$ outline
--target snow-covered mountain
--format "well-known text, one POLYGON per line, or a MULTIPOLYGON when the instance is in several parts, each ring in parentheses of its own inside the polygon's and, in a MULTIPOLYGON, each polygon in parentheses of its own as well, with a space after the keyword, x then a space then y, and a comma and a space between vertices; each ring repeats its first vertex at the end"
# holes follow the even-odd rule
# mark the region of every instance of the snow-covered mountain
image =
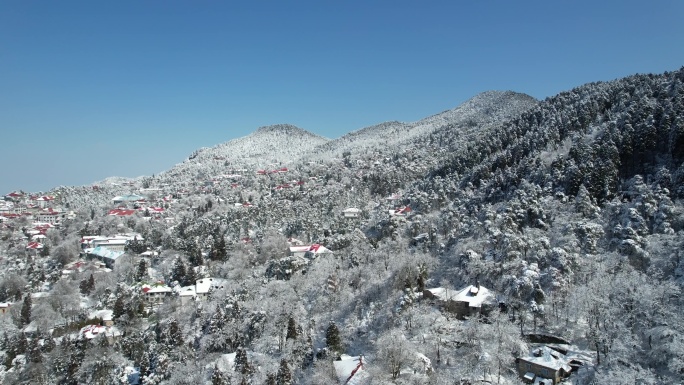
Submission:
POLYGON ((279 124, 259 128, 253 133, 243 137, 231 140, 213 147, 200 149, 191 154, 188 159, 160 175, 164 179, 174 179, 181 175, 215 175, 248 168, 252 171, 257 168, 266 168, 291 164, 295 160, 330 141, 328 139, 292 125, 286 124, 279 124))
POLYGON ((314 150, 312 157, 323 158, 334 154, 338 155, 347 152, 353 153, 361 151, 373 150, 378 151, 397 151, 399 147, 409 145, 416 140, 424 137, 440 129, 450 129, 453 135, 469 132, 474 128, 478 129, 502 122, 520 114, 537 104, 537 100, 528 95, 509 91, 486 91, 475 96, 455 108, 430 116, 415 122, 407 122, 389 121, 358 130, 331 141, 314 150))
POLYGON ((330 141, 292 126, 267 126, 248 136, 193 153, 186 161, 159 175, 130 180, 106 179, 101 186, 58 189, 52 202, 75 212, 55 229, 13 212, 19 206, 37 217, 46 217, 38 199, 10 197, 1 207, 8 215, 0 225, 0 303, 11 309, 0 324, 1 383, 120 383, 122 373, 137 367, 144 384, 248 382, 254 384, 295 382, 302 385, 335 384, 339 378, 374 384, 518 383, 534 374, 520 368, 520 360, 560 360, 574 366, 567 381, 578 383, 679 383, 683 372, 684 204, 684 69, 659 75, 638 75, 603 83, 590 83, 538 102, 522 94, 491 92, 481 94, 456 108, 413 123, 386 122, 330 141), (88 237, 130 234, 140 234, 111 270, 76 257, 88 237), (124 335, 112 344, 88 342, 69 331, 103 322, 86 316, 107 309, 124 335), (222 283, 209 297, 187 303, 179 293, 209 277, 222 283), (114 202, 111 197, 131 193, 146 195, 146 201, 114 202), (147 297, 152 285, 168 291, 167 298, 147 297), (567 353, 553 353, 541 341, 568 341, 552 346, 567 353), (472 310, 475 303, 482 305, 476 313, 459 314, 458 307, 472 310), (332 361, 344 353, 358 358, 350 362, 332 361), (40 252, 34 238, 46 243, 40 252), (314 163, 301 155, 313 152, 314 163), (379 145, 383 151, 365 151, 379 145))

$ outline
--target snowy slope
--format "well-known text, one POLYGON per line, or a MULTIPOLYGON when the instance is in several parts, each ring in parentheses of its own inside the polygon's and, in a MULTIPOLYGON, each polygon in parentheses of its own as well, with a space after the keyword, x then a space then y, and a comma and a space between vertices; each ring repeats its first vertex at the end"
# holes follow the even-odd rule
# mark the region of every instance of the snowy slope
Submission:
POLYGON ((172 178, 187 174, 196 175, 201 174, 214 175, 228 172, 232 170, 247 169, 252 172, 257 168, 265 168, 275 165, 288 165, 305 154, 326 143, 330 140, 292 125, 280 124, 260 128, 253 133, 244 137, 238 138, 210 148, 203 148, 196 151, 184 162, 177 165, 160 175, 161 179, 172 178))
POLYGON ((391 121, 372 126, 355 131, 327 143, 314 151, 312 158, 322 158, 333 154, 338 155, 344 152, 353 152, 372 150, 386 150, 395 151, 403 145, 407 145, 440 129, 447 127, 452 130, 455 126, 463 132, 502 122, 518 115, 537 104, 537 100, 528 95, 509 91, 488 91, 479 94, 460 105, 454 108, 412 123, 404 123, 396 121, 391 121))

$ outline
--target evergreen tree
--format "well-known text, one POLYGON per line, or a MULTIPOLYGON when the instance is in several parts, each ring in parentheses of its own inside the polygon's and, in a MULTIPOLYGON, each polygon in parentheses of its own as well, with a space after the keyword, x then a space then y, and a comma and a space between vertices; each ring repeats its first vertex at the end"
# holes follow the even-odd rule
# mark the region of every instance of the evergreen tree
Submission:
POLYGON ((174 263, 174 265, 172 269, 170 278, 171 282, 177 282, 182 285, 186 279, 186 269, 185 265, 181 259, 182 258, 177 258, 174 263))
POLYGON ((125 306, 123 298, 120 296, 118 296, 114 304, 113 311, 113 316, 114 318, 118 318, 125 314, 125 306))
POLYGON ((91 273, 89 277, 87 282, 87 286, 88 294, 89 294, 94 290, 95 286, 95 282, 93 274, 91 273))
POLYGON ((276 375, 272 373, 268 373, 266 378, 265 385, 277 385, 276 379, 276 375))
POLYGON ((147 266, 147 262, 143 259, 141 259, 138 264, 138 265, 135 276, 135 281, 140 282, 146 279, 148 275, 147 266))
POLYGON ((214 241, 211 252, 211 256, 214 261, 225 261, 227 254, 226 244, 224 234, 220 233, 220 230, 217 228, 214 233, 214 241))
POLYGON ((340 354, 342 351, 342 345, 339 333, 339 329, 332 320, 326 330, 326 346, 331 350, 337 354, 340 354))
POLYGON ((285 358, 282 358, 276 376, 276 385, 292 385, 292 374, 287 361, 285 358))
POLYGON ((189 256, 189 261, 192 266, 200 266, 204 264, 204 261, 202 255, 201 249, 199 246, 195 246, 192 250, 189 256))
POLYGON ((20 322, 22 327, 27 325, 30 323, 31 319, 31 311, 32 303, 31 294, 29 293, 25 295, 20 313, 20 322))
POLYGON ((197 279, 196 276, 195 271, 193 266, 188 266, 186 273, 186 275, 183 283, 181 284, 184 286, 194 285, 195 284, 197 279))
POLYGON ((140 377, 142 378, 146 376, 150 373, 150 367, 151 365, 149 352, 145 351, 142 355, 139 362, 139 367, 140 377))
POLYGON ((212 373, 211 382, 212 385, 228 385, 229 383, 227 379, 225 374, 215 365, 212 373))
POLYGON ((245 349, 239 346, 236 351, 235 364, 235 371, 240 373, 244 376, 248 376, 253 373, 253 369, 248 359, 247 354, 245 349))
POLYGON ((183 338, 182 331, 177 320, 173 319, 168 323, 167 336, 167 344, 170 346, 179 346, 183 343, 184 339, 183 338))
POLYGON ((288 320, 288 325, 287 330, 286 339, 296 339, 298 334, 297 330, 297 326, 295 321, 293 317, 291 315, 288 320))

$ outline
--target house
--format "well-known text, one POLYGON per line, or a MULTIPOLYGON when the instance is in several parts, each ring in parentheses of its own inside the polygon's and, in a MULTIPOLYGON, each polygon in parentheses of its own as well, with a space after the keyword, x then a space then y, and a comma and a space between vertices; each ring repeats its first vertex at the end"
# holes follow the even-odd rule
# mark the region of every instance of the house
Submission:
POLYGON ((225 289, 227 281, 225 279, 217 278, 203 278, 196 281, 195 285, 186 286, 181 288, 178 293, 182 305, 186 305, 193 301, 197 301, 206 300, 211 292, 215 290, 225 289))
POLYGON ((37 255, 40 249, 41 251, 44 247, 40 242, 32 241, 34 242, 29 242, 26 247, 27 251, 33 252, 34 255, 37 255))
POLYGON ((113 204, 118 204, 130 202, 143 202, 147 199, 143 196, 134 194, 127 194, 129 195, 117 196, 112 199, 113 204))
POLYGON ((481 314, 485 314, 497 305, 496 297, 487 289, 478 284, 474 285, 470 285, 458 291, 452 291, 442 288, 427 289, 423 292, 424 298, 433 299, 440 301, 446 310, 456 314, 458 318, 465 318, 481 314))
POLYGON ((313 245, 295 246, 289 246, 290 256, 294 257, 298 257, 315 258, 323 254, 332 254, 333 252, 322 245, 318 244, 311 244, 313 245))
POLYGON ((116 238, 102 237, 100 238, 96 238, 91 241, 92 248, 96 248, 100 247, 105 248, 111 251, 124 251, 127 244, 128 244, 129 240, 125 238, 116 238))
POLYGON ((543 346, 533 350, 530 355, 516 359, 518 371, 521 377, 525 382, 543 385, 554 385, 559 383, 561 379, 568 376, 572 370, 569 359, 563 354, 556 350, 543 346))
POLYGON ((364 356, 359 356, 353 357, 345 354, 341 355, 340 360, 332 361, 339 384, 344 385, 365 385, 371 383, 371 379, 365 368, 366 361, 364 356))
POLYGON ((102 310, 98 310, 93 312, 89 314, 89 319, 96 319, 98 318, 102 320, 102 325, 100 326, 110 327, 114 325, 113 316, 113 310, 104 309, 102 310))
POLYGON ((147 285, 143 285, 142 290, 145 296, 146 301, 151 305, 159 304, 163 303, 165 299, 172 295, 173 291, 170 287, 164 284, 157 284, 153 286, 147 285))
POLYGON ((207 299, 211 291, 216 290, 224 289, 226 286, 226 280, 218 278, 204 278, 196 281, 195 288, 195 293, 198 299, 207 299))
POLYGON ((81 249, 103 247, 111 251, 124 251, 128 243, 132 241, 144 241, 144 239, 139 233, 127 233, 123 234, 119 234, 111 237, 99 236, 83 236, 81 239, 81 249))
POLYGON ((86 257, 93 258, 97 259, 104 263, 107 268, 113 268, 114 265, 117 259, 124 255, 126 253, 122 250, 111 250, 107 248, 102 246, 97 247, 84 249, 84 253, 86 257))
POLYGON ((95 338, 100 335, 104 335, 110 345, 111 345, 122 336, 122 332, 114 326, 88 325, 79 330, 79 336, 89 340, 95 338))
POLYGON ((57 225, 66 217, 66 213, 61 211, 50 208, 46 208, 33 214, 36 221, 41 222, 48 223, 52 225, 57 225))
POLYGON ((5 200, 8 200, 16 202, 20 201, 23 197, 24 199, 24 194, 20 192, 14 191, 4 196, 5 200))
POLYGON ((0 303, 0 317, 5 315, 5 314, 9 312, 10 308, 10 303, 4 302, 5 303, 0 303))
POLYGON ((178 294, 182 305, 187 305, 192 302, 196 300, 197 297, 194 284, 190 286, 186 286, 181 288, 178 294))
POLYGON ((35 202, 39 207, 44 208, 48 207, 55 199, 55 197, 53 196, 42 196, 38 197, 31 197, 31 200, 35 202))
POLYGON ((404 206, 397 208, 393 209, 389 209, 389 215, 391 219, 395 219, 406 218, 412 211, 412 209, 408 206, 404 206))
POLYGON ((132 215, 137 211, 133 209, 117 208, 108 211, 107 215, 114 216, 128 216, 132 215))
POLYGON ((344 218, 352 218, 352 219, 361 217, 360 216, 362 211, 360 209, 356 208, 348 208, 344 210, 343 209, 343 214, 344 218))

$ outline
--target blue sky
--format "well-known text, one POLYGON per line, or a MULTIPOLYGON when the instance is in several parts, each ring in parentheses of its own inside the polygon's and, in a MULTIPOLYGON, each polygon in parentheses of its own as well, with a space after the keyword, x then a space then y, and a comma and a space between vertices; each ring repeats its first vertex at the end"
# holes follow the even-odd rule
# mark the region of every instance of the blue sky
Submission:
POLYGON ((59 185, 85 185, 112 175, 132 177, 163 172, 196 150, 248 134, 261 126, 286 122, 330 138, 387 120, 413 121, 454 107, 483 90, 515 90, 541 99, 590 81, 609 80, 637 73, 658 73, 684 66, 684 1, 427 1, 265 1, 243 2, 207 1, 0 1, 0 168, 0 195, 15 189, 42 192, 59 185))

